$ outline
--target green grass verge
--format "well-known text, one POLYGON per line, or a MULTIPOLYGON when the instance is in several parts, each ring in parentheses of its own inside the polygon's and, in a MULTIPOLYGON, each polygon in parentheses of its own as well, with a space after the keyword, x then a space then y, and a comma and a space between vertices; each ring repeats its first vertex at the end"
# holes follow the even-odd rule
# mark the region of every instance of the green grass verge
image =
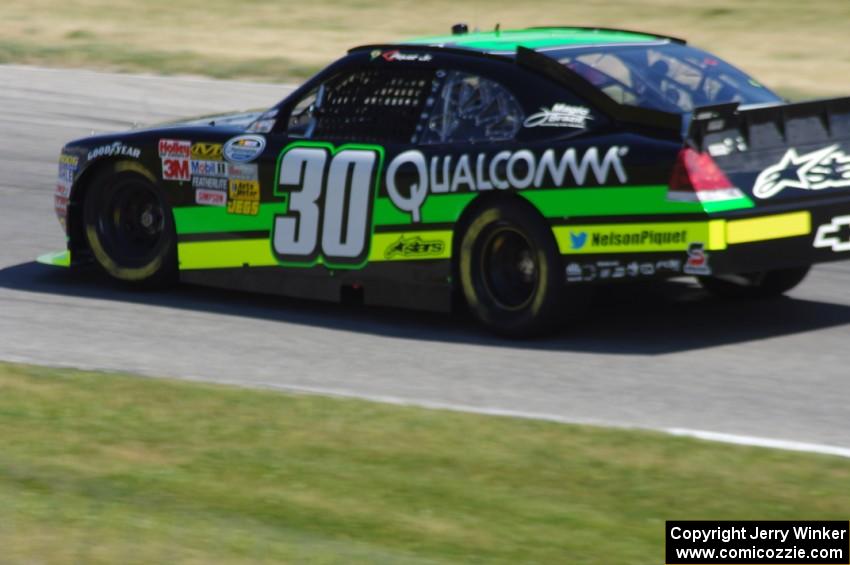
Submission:
POLYGON ((400 407, 360 401, 283 394, 116 375, 0 364, 0 545, 3 562, 97 563, 170 562, 453 563, 528 563, 641 564, 662 562, 664 519, 846 519, 850 501, 850 460, 717 444, 645 432, 613 430, 400 407))

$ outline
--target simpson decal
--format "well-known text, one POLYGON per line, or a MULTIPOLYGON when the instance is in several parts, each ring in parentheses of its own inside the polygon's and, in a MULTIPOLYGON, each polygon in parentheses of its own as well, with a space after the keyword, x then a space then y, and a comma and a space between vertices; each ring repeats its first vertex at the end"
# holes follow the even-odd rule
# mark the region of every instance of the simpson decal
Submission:
POLYGON ((227 194, 224 192, 215 190, 197 189, 196 192, 196 196, 195 200, 197 204, 202 205, 224 207, 227 203, 227 194))

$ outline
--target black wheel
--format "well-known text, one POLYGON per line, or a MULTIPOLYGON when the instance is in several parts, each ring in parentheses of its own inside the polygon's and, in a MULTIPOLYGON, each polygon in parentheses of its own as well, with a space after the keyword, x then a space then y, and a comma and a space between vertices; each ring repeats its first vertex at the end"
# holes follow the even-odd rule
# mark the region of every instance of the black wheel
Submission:
POLYGON ((700 277, 699 282, 704 289, 720 297, 738 299, 753 299, 773 297, 783 294, 800 284, 806 278, 811 266, 800 267, 752 273, 710 277, 700 277))
POLYGON ((510 201, 501 201, 475 215, 464 233, 460 244, 458 269, 464 296, 472 312, 479 321, 496 333, 513 337, 534 336, 554 328, 555 322, 563 318, 564 279, 557 244, 548 226, 535 212, 510 201))
POLYGON ((113 278, 126 282, 139 283, 149 286, 160 286, 174 282, 177 274, 176 239, 172 214, 160 189, 141 174, 133 172, 119 172, 109 171, 100 174, 94 179, 88 190, 83 203, 83 218, 86 240, 98 264, 113 278))

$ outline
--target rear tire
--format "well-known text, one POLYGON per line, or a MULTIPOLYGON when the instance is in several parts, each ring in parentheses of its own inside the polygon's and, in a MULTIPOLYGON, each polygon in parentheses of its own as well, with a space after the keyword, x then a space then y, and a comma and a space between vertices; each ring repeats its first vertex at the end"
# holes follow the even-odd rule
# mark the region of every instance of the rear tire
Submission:
POLYGON ((533 211, 512 202, 500 201, 478 213, 470 222, 460 241, 458 268, 463 294, 472 313, 485 327, 498 334, 511 337, 530 337, 551 331, 564 316, 563 311, 565 284, 557 244, 547 224, 533 211))
POLYGON ((698 279, 702 287, 713 294, 724 298, 739 299, 756 299, 774 297, 786 293, 800 284, 805 278, 810 270, 811 266, 799 267, 752 273, 714 277, 702 277, 698 279))
POLYGON ((85 237, 89 247, 98 264, 114 279, 139 285, 159 287, 174 283, 177 278, 176 238, 173 217, 162 190, 142 175, 134 172, 118 172, 110 170, 101 173, 94 178, 85 196, 83 207, 83 221, 85 237))

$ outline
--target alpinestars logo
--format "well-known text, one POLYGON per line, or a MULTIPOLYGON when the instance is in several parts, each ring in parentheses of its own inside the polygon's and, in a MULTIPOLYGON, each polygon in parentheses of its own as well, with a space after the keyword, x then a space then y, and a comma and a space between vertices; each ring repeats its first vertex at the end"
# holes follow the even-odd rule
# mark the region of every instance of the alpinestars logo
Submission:
POLYGON ((850 235, 845 242, 842 237, 842 227, 845 234, 850 234, 850 220, 850 216, 840 216, 832 219, 830 224, 824 224, 819 227, 813 244, 815 248, 831 248, 833 252, 843 252, 850 251, 850 235))
POLYGON ((779 163, 764 170, 757 179, 752 193, 757 197, 763 199, 769 198, 788 188, 817 191, 832 188, 850 188, 850 157, 836 145, 801 155, 793 148, 788 150, 779 163))

